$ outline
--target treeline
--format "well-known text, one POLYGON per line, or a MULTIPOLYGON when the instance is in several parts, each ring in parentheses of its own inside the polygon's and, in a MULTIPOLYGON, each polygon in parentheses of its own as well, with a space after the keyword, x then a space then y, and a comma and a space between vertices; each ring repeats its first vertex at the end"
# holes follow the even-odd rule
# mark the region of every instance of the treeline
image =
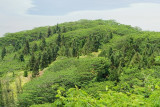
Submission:
MULTIPOLYGON (((120 92, 124 92, 130 90, 134 87, 134 81, 141 85, 137 86, 143 86, 142 82, 136 82, 139 81, 143 81, 146 79, 134 75, 137 71, 141 72, 142 69, 151 69, 156 66, 160 65, 155 61, 155 57, 159 55, 159 38, 150 38, 159 35, 158 33, 148 32, 143 32, 136 28, 127 25, 123 25, 116 22, 112 20, 107 21, 99 20, 92 21, 84 20, 79 20, 81 21, 59 24, 53 26, 37 28, 33 30, 15 33, 13 34, 6 34, 6 37, 0 38, 1 56, 0 64, 5 63, 5 70, 1 68, 0 70, 7 71, 13 72, 13 79, 14 77, 14 72, 24 71, 24 77, 28 77, 31 71, 33 78, 37 77, 40 71, 49 66, 50 72, 44 76, 42 80, 39 79, 32 79, 36 82, 33 86, 32 82, 22 88, 20 79, 16 86, 18 91, 17 90, 17 95, 20 95, 19 101, 14 100, 15 97, 12 98, 12 90, 7 86, 5 82, 2 82, 2 87, 0 91, 0 98, 5 99, 1 101, 1 105, 11 106, 5 104, 12 104, 13 100, 15 104, 12 105, 20 104, 25 106, 29 106, 33 104, 45 103, 49 102, 50 103, 54 102, 57 98, 55 96, 59 86, 63 85, 66 90, 75 87, 76 84, 78 88, 83 88, 88 86, 88 84, 92 85, 96 82, 103 82, 107 81, 111 82, 115 82, 113 90, 120 92), (79 61, 80 57, 88 55, 92 56, 91 52, 100 52, 99 56, 93 64, 92 60, 88 60, 84 57, 84 61, 79 61), (56 66, 53 68, 49 65, 61 56, 63 56, 64 59, 65 63, 59 65, 62 66, 56 66), (65 57, 70 58, 77 58, 74 65, 71 61, 67 62, 69 60, 64 58, 65 57), (129 78, 133 78, 127 73, 130 72, 135 80, 127 82, 129 78), (56 71, 60 71, 56 69, 61 69, 60 74, 56 73, 56 74, 51 72, 56 71), (26 90, 35 90, 31 92, 31 93, 26 90), (63 68, 64 65, 68 65, 67 67, 63 68), (11 90, 6 92, 3 90, 11 90), (16 64, 12 67, 11 64, 16 64), (102 59, 99 57, 105 57, 102 59), (72 63, 70 64, 64 64, 66 63, 72 63), (127 76, 124 79, 123 76, 127 76), (7 100, 10 103, 6 103, 7 100), (9 96, 5 98, 4 96, 9 96), (56 80, 53 78, 57 78, 56 80), (39 80, 39 82, 35 81, 39 80), (14 66, 19 65, 16 67, 14 66)), ((137 75, 144 75, 141 73, 137 73, 137 75)), ((87 92, 95 90, 86 90, 87 92)), ((102 86, 105 84, 101 84, 101 88, 102 86)), ((9 83, 13 81, 9 81, 9 83)))
MULTIPOLYGON (((47 37, 45 36, 41 36, 38 44, 35 42, 31 44, 29 41, 30 40, 26 40, 23 47, 22 47, 18 44, 13 47, 17 50, 16 51, 20 52, 19 56, 18 57, 16 53, 14 56, 14 59, 19 59, 19 61, 24 62, 25 60, 24 56, 31 56, 25 70, 25 76, 27 76, 27 70, 29 71, 33 71, 34 77, 37 75, 38 75, 38 70, 41 69, 41 70, 48 66, 51 62, 55 61, 57 56, 77 57, 78 57, 81 55, 85 55, 92 52, 97 52, 100 47, 103 43, 106 43, 113 38, 113 34, 110 30, 110 32, 108 32, 101 30, 104 32, 94 31, 96 29, 91 29, 91 33, 88 35, 80 37, 76 37, 69 36, 71 37, 65 37, 65 34, 67 31, 65 27, 60 28, 57 24, 54 30, 52 29, 51 31, 51 27, 48 27, 47 33, 47 37), (54 37, 53 41, 50 42, 46 42, 46 39, 49 39, 50 37, 54 37), (107 34, 104 33, 106 32, 107 34)), ((3 60, 6 54, 6 51, 5 46, 1 54, 3 60)), ((84 31, 88 33, 85 34, 88 34, 89 33, 86 31, 84 31)))

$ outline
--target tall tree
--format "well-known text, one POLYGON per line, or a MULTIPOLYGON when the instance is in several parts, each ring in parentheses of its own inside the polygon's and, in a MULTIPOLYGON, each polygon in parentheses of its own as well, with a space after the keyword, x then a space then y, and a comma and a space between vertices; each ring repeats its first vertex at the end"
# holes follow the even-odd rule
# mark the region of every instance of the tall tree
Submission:
POLYGON ((113 33, 111 32, 109 36, 109 39, 112 39, 113 37, 113 33))
POLYGON ((52 61, 53 56, 51 55, 53 55, 50 48, 47 50, 48 58, 48 63, 50 64, 52 61))
POLYGON ((39 35, 39 39, 42 39, 43 35, 40 31, 39 35))
POLYGON ((44 37, 43 37, 40 45, 40 49, 43 50, 44 50, 44 49, 46 46, 46 41, 44 37))
POLYGON ((58 34, 58 36, 56 40, 56 43, 59 47, 61 44, 61 34, 58 34))
POLYGON ((92 52, 94 47, 93 44, 91 34, 87 39, 86 37, 86 41, 85 44, 83 48, 84 52, 85 55, 92 52))
POLYGON ((50 27, 48 27, 47 37, 50 37, 52 34, 52 32, 50 27))
POLYGON ((76 57, 78 53, 78 49, 77 42, 74 38, 72 45, 72 56, 75 57, 76 57))
POLYGON ((65 46, 65 40, 64 35, 62 35, 61 40, 61 45, 64 46, 65 46))
POLYGON ((19 51, 17 50, 21 49, 20 43, 21 42, 17 41, 14 47, 15 48, 14 51, 19 51))
POLYGON ((39 75, 39 64, 38 59, 34 65, 34 67, 32 73, 32 77, 37 77, 35 76, 39 75))
POLYGON ((29 62, 29 69, 32 71, 33 70, 35 65, 36 59, 33 53, 29 62))
POLYGON ((19 59, 22 63, 23 62, 25 61, 24 56, 22 53, 19 57, 19 59))
POLYGON ((66 28, 65 25, 62 29, 62 33, 66 33, 66 28))
POLYGON ((38 46, 37 43, 34 43, 33 47, 32 48, 32 52, 34 52, 38 50, 38 46))
POLYGON ((100 40, 99 42, 98 37, 94 36, 93 39, 93 44, 94 48, 93 46, 93 51, 98 52, 98 51, 100 44, 100 40))
POLYGON ((61 29, 57 23, 56 28, 56 33, 60 33, 61 31, 61 29))
POLYGON ((55 48, 52 48, 52 61, 55 61, 57 56, 57 52, 55 48))
POLYGON ((43 69, 48 66, 48 55, 46 51, 44 52, 43 52, 41 60, 41 64, 40 65, 41 69, 43 69))
POLYGON ((30 52, 30 47, 29 42, 30 41, 26 40, 25 45, 23 52, 25 54, 29 54, 30 52))

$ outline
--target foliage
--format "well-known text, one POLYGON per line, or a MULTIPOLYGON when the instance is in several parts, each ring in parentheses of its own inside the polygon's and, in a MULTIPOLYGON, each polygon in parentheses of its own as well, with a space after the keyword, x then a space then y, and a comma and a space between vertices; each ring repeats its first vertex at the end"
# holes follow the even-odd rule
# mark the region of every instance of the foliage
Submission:
POLYGON ((159 92, 160 82, 160 44, 159 46, 160 38, 160 33, 156 32, 142 31, 136 28, 118 23, 113 20, 79 20, 81 21, 63 23, 52 26, 41 27, 31 30, 7 34, 0 38, 0 51, 1 55, 0 66, 0 80, 2 80, 0 84, 0 104, 3 106, 14 106, 27 107, 32 105, 33 107, 42 106, 84 106, 82 107, 95 106, 99 107, 108 106, 124 107, 133 106, 142 106, 149 107, 147 106, 159 107, 160 105, 159 92), (29 80, 24 85, 22 89, 22 81, 29 80), (16 83, 16 90, 10 88, 16 83), (23 80, 18 78, 23 76, 23 80), (30 78, 32 74, 34 78, 30 78), (16 82, 17 78, 19 82, 16 82), (23 70, 24 74, 21 73, 23 70))

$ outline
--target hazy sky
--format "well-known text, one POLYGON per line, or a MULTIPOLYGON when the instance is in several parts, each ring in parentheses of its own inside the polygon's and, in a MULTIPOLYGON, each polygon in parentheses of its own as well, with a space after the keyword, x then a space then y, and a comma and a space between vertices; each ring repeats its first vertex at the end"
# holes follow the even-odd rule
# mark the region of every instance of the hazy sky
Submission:
POLYGON ((160 0, 0 0, 0 36, 1 36, 6 33, 11 32, 16 32, 18 31, 31 29, 35 27, 51 25, 54 25, 58 23, 66 22, 71 21, 75 21, 81 19, 105 19, 103 20, 113 19, 123 24, 126 24, 134 26, 138 26, 142 28, 143 30, 147 30, 160 31, 160 0))

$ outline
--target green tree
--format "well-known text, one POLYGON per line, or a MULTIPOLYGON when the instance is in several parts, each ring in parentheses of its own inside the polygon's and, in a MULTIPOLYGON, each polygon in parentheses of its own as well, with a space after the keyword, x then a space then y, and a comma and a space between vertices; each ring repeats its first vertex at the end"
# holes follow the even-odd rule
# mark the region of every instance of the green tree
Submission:
POLYGON ((60 33, 61 31, 61 29, 57 23, 56 28, 56 33, 60 33))
POLYGON ((63 46, 59 49, 58 54, 58 55, 63 56, 65 56, 65 47, 63 46))
POLYGON ((36 63, 35 62, 34 67, 32 73, 32 77, 37 77, 35 76, 39 75, 39 62, 37 60, 36 63))
POLYGON ((59 47, 61 44, 61 34, 58 34, 58 36, 56 40, 56 43, 59 47))
POLYGON ((54 48, 52 48, 52 61, 55 61, 57 56, 57 51, 56 47, 54 48))
POLYGON ((64 46, 65 46, 65 41, 66 43, 64 36, 65 35, 62 35, 61 40, 61 45, 64 46))
POLYGON ((24 77, 28 77, 28 71, 26 70, 24 70, 24 77))
POLYGON ((34 54, 32 54, 32 55, 29 62, 29 69, 32 71, 33 70, 35 65, 36 59, 34 54))
POLYGON ((25 54, 29 54, 30 52, 30 47, 29 42, 30 41, 26 40, 25 45, 23 52, 25 54))
POLYGON ((52 32, 50 27, 48 27, 47 37, 50 37, 52 34, 52 32))
POLYGON ((77 42, 74 38, 72 45, 72 56, 75 57, 78 55, 78 49, 77 42))
POLYGON ((34 43, 33 47, 32 48, 32 52, 34 52, 38 50, 38 46, 37 43, 34 43))
POLYGON ((83 48, 84 52, 85 55, 92 52, 94 49, 94 45, 92 40, 92 36, 90 35, 87 39, 83 48))
POLYGON ((17 50, 21 49, 20 42, 16 42, 15 46, 13 47, 15 47, 14 51, 19 51, 17 50))
POLYGON ((24 56, 22 53, 19 57, 19 59, 22 63, 23 62, 25 61, 24 56))
POLYGON ((65 25, 62 29, 62 33, 66 33, 66 28, 65 25))
POLYGON ((44 52, 43 52, 41 60, 41 64, 40 65, 41 69, 43 69, 48 66, 49 62, 48 64, 48 55, 46 51, 44 52))
POLYGON ((7 48, 3 47, 1 55, 2 61, 6 55, 6 49, 7 48))
POLYGON ((48 63, 50 64, 52 61, 53 56, 51 55, 53 55, 50 48, 47 50, 48 58, 48 63))
POLYGON ((100 40, 99 42, 98 37, 94 36, 93 39, 93 48, 94 46, 93 50, 94 52, 98 52, 98 51, 100 44, 100 40))
POLYGON ((40 49, 43 50, 44 50, 44 49, 46 46, 46 41, 44 37, 43 37, 41 42, 40 45, 40 49))
POLYGON ((111 32, 109 36, 110 39, 114 38, 113 37, 113 33, 111 32))
POLYGON ((40 31, 39 35, 39 39, 42 39, 43 35, 40 31))
POLYGON ((112 46, 111 48, 110 46, 108 54, 110 58, 112 56, 113 52, 112 46))

